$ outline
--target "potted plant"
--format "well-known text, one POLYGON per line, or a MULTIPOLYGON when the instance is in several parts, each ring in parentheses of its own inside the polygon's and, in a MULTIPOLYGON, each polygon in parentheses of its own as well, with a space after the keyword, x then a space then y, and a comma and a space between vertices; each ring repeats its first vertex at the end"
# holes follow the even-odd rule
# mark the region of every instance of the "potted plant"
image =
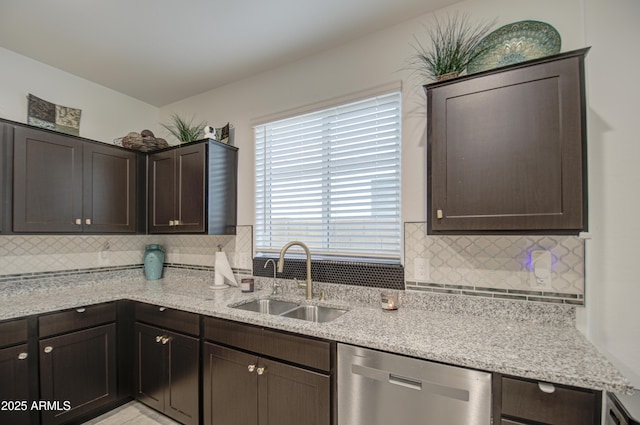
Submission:
POLYGON ((415 35, 415 42, 412 46, 416 52, 411 58, 410 67, 426 78, 439 81, 457 76, 464 71, 469 63, 484 51, 476 48, 478 44, 495 24, 495 20, 488 23, 482 23, 475 25, 470 22, 469 16, 465 14, 461 16, 457 14, 447 16, 446 20, 440 20, 434 16, 434 25, 424 28, 431 42, 430 46, 424 47, 415 35))
POLYGON ((193 124, 193 118, 189 121, 186 120, 174 113, 171 117, 171 122, 168 124, 161 124, 167 131, 182 143, 198 140, 203 138, 203 131, 205 123, 193 124))

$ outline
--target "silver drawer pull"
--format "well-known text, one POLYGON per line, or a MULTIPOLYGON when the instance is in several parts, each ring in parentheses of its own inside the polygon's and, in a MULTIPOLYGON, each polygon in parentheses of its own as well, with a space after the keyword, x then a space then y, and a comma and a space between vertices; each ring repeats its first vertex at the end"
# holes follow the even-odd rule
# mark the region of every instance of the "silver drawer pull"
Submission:
POLYGON ((79 308, 75 310, 77 311, 76 312, 80 313, 84 313, 86 310, 86 308, 79 308))
POLYGON ((254 364, 249 364, 247 368, 249 373, 253 373, 255 371, 256 367, 256 365, 254 364))
POLYGON ((28 355, 28 353, 24 352, 23 352, 19 354, 18 357, 19 360, 23 360, 27 359, 28 355))
POLYGON ((156 343, 160 343, 161 342, 163 337, 162 335, 159 335, 155 337, 155 339, 156 343))
POLYGON ((545 393, 550 394, 555 392, 555 386, 552 384, 548 383, 538 382, 538 386, 541 391, 545 393))
POLYGON ((52 352, 53 348, 52 346, 46 346, 43 351, 45 352, 43 353, 47 353, 47 354, 52 352))
POLYGON ((82 220, 80 218, 76 218, 78 219, 75 219, 75 223, 76 225, 80 225, 82 224, 82 220))
POLYGON ((266 369, 265 367, 260 367, 256 369, 256 373, 261 376, 262 375, 265 373, 266 369))
POLYGON ((85 220, 85 224, 87 225, 91 225, 92 223, 91 224, 91 220, 92 219, 88 218, 86 219, 85 220))
POLYGON ((161 312, 164 312, 166 309, 166 307, 159 307, 159 309, 157 309, 161 312))
POLYGON ((166 344, 171 341, 171 338, 169 337, 163 337, 162 340, 161 339, 163 345, 167 345, 166 344))
POLYGON ((175 222, 174 220, 170 220, 169 222, 169 226, 175 226, 175 222))

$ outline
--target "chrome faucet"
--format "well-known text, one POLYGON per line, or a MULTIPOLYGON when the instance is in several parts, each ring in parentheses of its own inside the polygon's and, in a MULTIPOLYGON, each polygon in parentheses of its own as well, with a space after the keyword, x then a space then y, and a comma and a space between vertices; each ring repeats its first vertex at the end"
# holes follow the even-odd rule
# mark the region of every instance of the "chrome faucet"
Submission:
POLYGON ((297 284, 299 288, 306 288, 306 299, 312 299, 313 295, 313 291, 311 271, 311 256, 310 252, 308 248, 304 243, 297 241, 291 241, 284 246, 281 250, 277 268, 279 273, 283 273, 284 263, 284 256, 286 252, 291 246, 296 245, 301 247, 304 249, 306 256, 306 283, 302 284, 295 279, 294 280, 297 284))
POLYGON ((270 258, 264 263, 263 268, 266 268, 271 262, 273 265, 273 284, 272 295, 277 295, 277 292, 278 288, 281 288, 281 285, 277 283, 276 276, 276 264, 275 260, 270 258))

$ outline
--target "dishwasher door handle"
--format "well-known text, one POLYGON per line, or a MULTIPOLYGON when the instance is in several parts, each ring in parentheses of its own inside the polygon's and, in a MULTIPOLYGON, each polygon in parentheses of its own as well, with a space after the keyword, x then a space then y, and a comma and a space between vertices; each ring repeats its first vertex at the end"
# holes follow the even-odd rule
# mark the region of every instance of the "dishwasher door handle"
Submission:
POLYGON ((422 390, 422 381, 417 380, 404 377, 396 375, 390 373, 388 379, 389 383, 420 391, 422 390))
POLYGON ((431 393, 450 398, 466 402, 470 400, 470 395, 469 391, 436 382, 431 382, 425 379, 412 378, 408 378, 392 373, 387 370, 383 370, 358 364, 351 364, 351 373, 357 375, 383 382, 389 383, 416 390, 420 390, 426 393, 431 393))

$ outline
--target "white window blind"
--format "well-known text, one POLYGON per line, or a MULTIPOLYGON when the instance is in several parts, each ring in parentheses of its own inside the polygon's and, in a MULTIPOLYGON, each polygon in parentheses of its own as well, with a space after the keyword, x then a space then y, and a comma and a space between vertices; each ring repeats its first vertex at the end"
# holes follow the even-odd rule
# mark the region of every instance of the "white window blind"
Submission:
POLYGON ((400 258, 401 211, 400 187, 401 137, 401 94, 399 91, 255 126, 256 150, 256 249, 261 252, 278 251, 290 240, 300 240, 306 243, 313 252, 322 254, 393 258, 400 258))

